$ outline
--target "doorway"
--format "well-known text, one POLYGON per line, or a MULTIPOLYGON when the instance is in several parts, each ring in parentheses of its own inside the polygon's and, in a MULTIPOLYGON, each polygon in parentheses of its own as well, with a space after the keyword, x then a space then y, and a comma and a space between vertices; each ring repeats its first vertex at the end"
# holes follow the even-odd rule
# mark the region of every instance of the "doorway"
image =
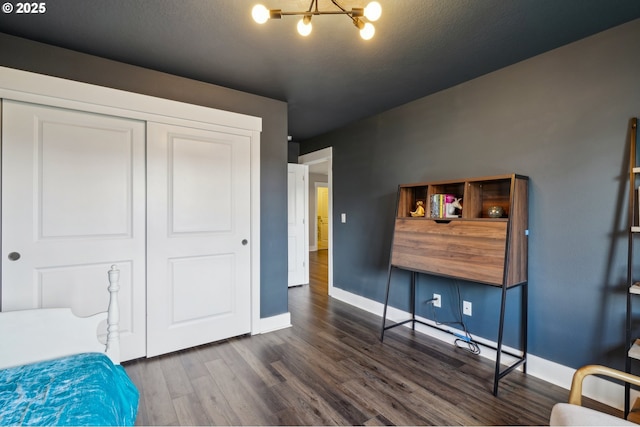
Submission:
POLYGON ((315 203, 316 211, 316 221, 317 225, 316 230, 316 234, 317 250, 328 250, 328 235, 329 237, 328 228, 329 222, 328 199, 328 183, 322 182, 315 182, 316 205, 315 203))
MULTIPOLYGON (((309 182, 310 188, 316 195, 315 186, 316 182, 326 184, 327 192, 327 210, 326 223, 327 245, 327 291, 328 295, 332 295, 333 291, 333 208, 332 171, 332 146, 324 149, 306 154, 299 157, 299 163, 309 165, 309 182)), ((316 213, 317 196, 309 199, 314 206, 309 206, 309 217, 313 222, 309 228, 309 236, 310 250, 318 251, 318 214, 316 213)))

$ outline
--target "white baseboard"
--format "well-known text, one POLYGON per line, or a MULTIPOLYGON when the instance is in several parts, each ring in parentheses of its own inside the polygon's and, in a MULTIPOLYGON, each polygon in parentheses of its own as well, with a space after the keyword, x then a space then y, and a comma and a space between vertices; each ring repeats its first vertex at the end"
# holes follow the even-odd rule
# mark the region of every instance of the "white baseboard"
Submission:
MULTIPOLYGON (((569 390, 575 369, 542 358, 529 353, 527 357, 527 374, 569 390)), ((590 376, 584 379, 583 388, 583 396, 593 399, 620 410, 623 410, 624 402, 624 386, 598 377, 590 376)), ((333 286, 332 297, 361 309, 380 316, 380 327, 382 327, 382 316, 384 305, 378 302, 349 292, 333 286)), ((416 323, 415 330, 453 345, 456 337, 438 329, 416 323)), ((474 341, 478 342, 481 346, 481 356, 496 361, 496 351, 488 346, 495 347, 497 343, 478 337, 474 337, 474 341)), ((387 321, 392 323, 410 318, 410 313, 388 306, 387 313, 387 321)), ((500 361, 508 365, 516 361, 513 357, 503 354, 500 361)), ((504 350, 514 354, 522 354, 520 350, 511 348, 503 345, 504 350)), ((635 401, 640 394, 632 389, 631 402, 635 401)), ((417 317, 420 321, 430 324, 435 323, 428 319, 417 317)), ((445 329, 460 333, 461 331, 446 326, 445 329)))
POLYGON ((282 314, 265 318, 260 319, 259 327, 259 331, 253 331, 252 334, 259 334, 271 332, 278 330, 287 328, 292 326, 291 323, 291 318, 290 311, 282 314))

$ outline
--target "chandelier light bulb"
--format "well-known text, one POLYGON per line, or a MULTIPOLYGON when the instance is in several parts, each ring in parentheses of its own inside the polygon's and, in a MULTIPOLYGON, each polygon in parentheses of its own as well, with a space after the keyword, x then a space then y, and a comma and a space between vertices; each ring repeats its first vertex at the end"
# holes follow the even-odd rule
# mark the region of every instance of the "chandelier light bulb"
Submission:
POLYGON ((365 7, 364 11, 364 15, 369 21, 374 22, 378 20, 380 18, 382 10, 381 5, 376 1, 372 1, 365 7))
POLYGON ((305 37, 307 36, 311 33, 312 29, 312 25, 309 18, 308 21, 306 17, 299 21, 297 25, 297 29, 299 34, 305 37), (306 23, 305 20, 307 20, 307 21, 306 23))
POLYGON ((252 12, 252 16, 255 22, 259 24, 263 24, 266 23, 270 16, 269 10, 263 5, 262 4, 258 4, 253 7, 252 12))
POLYGON ((375 32, 375 27, 370 23, 366 23, 362 29, 360 31, 360 35, 362 39, 366 40, 370 40, 374 36, 375 32))

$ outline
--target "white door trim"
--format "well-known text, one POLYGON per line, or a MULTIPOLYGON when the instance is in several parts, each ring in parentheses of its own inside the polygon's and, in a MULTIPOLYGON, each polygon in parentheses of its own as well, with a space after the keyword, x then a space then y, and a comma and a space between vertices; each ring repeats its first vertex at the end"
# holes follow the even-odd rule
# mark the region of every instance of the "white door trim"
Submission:
POLYGON ((327 162, 328 190, 329 229, 328 258, 328 293, 331 297, 333 294, 333 213, 333 199, 332 156, 332 147, 327 147, 327 148, 303 155, 299 157, 299 163, 309 165, 320 163, 327 162))
POLYGON ((252 334, 261 333, 260 310, 260 133, 262 129, 262 118, 155 97, 33 73, 0 66, 0 99, 9 99, 39 104, 149 121, 221 131, 232 129, 234 134, 243 134, 251 137, 251 238, 251 270, 252 334))
POLYGON ((182 120, 192 124, 197 122, 206 125, 217 125, 250 131, 262 131, 262 118, 161 98, 69 80, 4 67, 0 67, 0 97, 39 104, 61 106, 66 108, 110 114, 122 117, 161 122, 180 125, 182 120))

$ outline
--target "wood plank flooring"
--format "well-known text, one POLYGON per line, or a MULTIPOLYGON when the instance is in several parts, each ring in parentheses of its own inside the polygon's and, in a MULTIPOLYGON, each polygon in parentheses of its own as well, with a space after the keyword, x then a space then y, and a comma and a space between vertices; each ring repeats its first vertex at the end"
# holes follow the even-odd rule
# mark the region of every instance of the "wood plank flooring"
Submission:
MULTIPOLYGON (((567 399, 568 391, 519 372, 511 373, 500 382, 499 397, 492 396, 493 362, 405 328, 396 328, 386 333, 384 344, 379 341, 381 318, 327 297, 327 250, 311 253, 311 285, 289 289, 289 307, 294 327, 266 334, 232 339, 150 359, 142 359, 123 364, 140 392, 140 407, 136 425, 547 425, 552 405, 567 399)), ((619 412, 587 400, 586 405, 620 416, 619 412)))

